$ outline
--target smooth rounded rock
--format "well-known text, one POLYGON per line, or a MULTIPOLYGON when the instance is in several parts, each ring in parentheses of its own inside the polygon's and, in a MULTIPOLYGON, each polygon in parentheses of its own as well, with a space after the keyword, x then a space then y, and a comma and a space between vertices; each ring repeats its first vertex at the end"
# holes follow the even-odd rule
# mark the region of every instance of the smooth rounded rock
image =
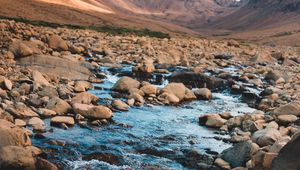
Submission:
POLYGON ((114 100, 111 105, 114 106, 112 107, 118 110, 124 111, 128 111, 128 107, 129 107, 126 103, 120 100, 114 100))
POLYGON ((52 118, 51 119, 51 125, 58 125, 62 124, 73 125, 75 124, 75 121, 73 117, 65 116, 56 116, 52 118))
POLYGON ((140 86, 140 82, 136 80, 126 76, 125 76, 121 78, 114 84, 114 85, 112 89, 118 91, 128 92, 130 89, 135 88, 139 88, 140 86))
POLYGON ((87 118, 94 119, 108 119, 112 117, 112 111, 108 108, 104 106, 97 106, 82 104, 77 103, 73 104, 73 109, 76 114, 79 114, 87 118))
POLYGON ((201 89, 197 89, 193 91, 195 95, 196 95, 198 99, 203 100, 210 100, 212 99, 212 95, 211 91, 207 88, 199 88, 201 89))

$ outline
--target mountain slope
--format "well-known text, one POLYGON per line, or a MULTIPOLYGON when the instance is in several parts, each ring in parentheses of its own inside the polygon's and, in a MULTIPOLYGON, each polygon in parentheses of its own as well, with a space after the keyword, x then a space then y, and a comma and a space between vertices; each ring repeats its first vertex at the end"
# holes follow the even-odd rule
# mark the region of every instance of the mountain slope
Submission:
POLYGON ((28 19, 33 20, 39 20, 57 23, 65 24, 88 25, 104 26, 108 25, 118 27, 132 28, 137 29, 148 28, 152 30, 166 32, 181 32, 195 34, 192 30, 173 24, 153 20, 143 17, 133 16, 126 15, 117 11, 106 4, 104 0, 25 0, 16 0, 12 1, 4 0, 0 0, 0 16, 19 17, 28 19))
POLYGON ((238 10, 224 17, 222 17, 210 24, 205 27, 206 29, 223 30, 221 31, 231 34, 227 37, 242 39, 252 39, 263 43, 268 42, 272 42, 276 44, 291 45, 299 45, 300 41, 299 39, 300 37, 299 33, 300 31, 300 0, 250 0, 247 4, 238 10))
POLYGON ((136 15, 152 19, 171 23, 194 29, 206 24, 219 17, 227 15, 235 11, 245 0, 238 2, 234 0, 177 0, 149 0, 145 1, 137 0, 117 0, 113 1, 109 0, 101 0, 106 4, 111 7, 115 8, 115 12, 116 11, 130 15, 136 15))
POLYGON ((152 30, 173 33, 178 33, 199 34, 215 38, 228 38, 254 40, 261 43, 272 42, 287 45, 295 45, 300 44, 300 0, 25 0, 0 0, 0 15, 12 17, 22 17, 33 20, 41 20, 58 23, 69 24, 101 26, 108 25, 118 27, 133 28, 138 29, 147 28, 152 30))
POLYGON ((211 25, 217 28, 227 29, 234 30, 240 30, 257 29, 266 28, 270 27, 279 23, 286 24, 297 19, 300 15, 300 0, 283 0, 285 1, 277 0, 266 0, 262 1, 258 0, 250 0, 249 3, 233 13, 224 17, 218 19, 211 25))
POLYGON ((191 29, 195 29, 212 21, 221 16, 227 15, 235 10, 238 3, 234 0, 150 0, 76 0, 13 0, 15 1, 0 0, 0 15, 15 17, 24 17, 29 19, 50 21, 51 22, 67 23, 89 25, 112 25, 124 27, 131 27, 142 28, 146 27, 151 29, 163 31, 168 31, 172 30, 191 33, 191 29))

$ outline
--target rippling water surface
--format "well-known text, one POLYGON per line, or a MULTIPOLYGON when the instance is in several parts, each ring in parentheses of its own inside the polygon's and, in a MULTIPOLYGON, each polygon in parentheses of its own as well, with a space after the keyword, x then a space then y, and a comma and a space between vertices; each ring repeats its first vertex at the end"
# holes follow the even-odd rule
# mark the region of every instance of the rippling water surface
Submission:
MULTIPOLYGON (((216 134, 214 129, 203 127, 198 125, 198 118, 201 114, 223 112, 229 111, 234 114, 240 114, 246 112, 252 112, 253 110, 243 103, 241 103, 239 96, 233 96, 225 92, 223 93, 213 93, 214 98, 210 101, 196 101, 185 103, 179 106, 152 106, 134 107, 130 108, 128 112, 115 112, 113 119, 115 123, 97 128, 81 128, 77 125, 67 130, 54 128, 54 132, 47 132, 44 139, 33 139, 34 145, 44 148, 51 148, 57 151, 51 155, 50 160, 58 162, 66 169, 149 169, 149 167, 157 167, 160 169, 189 169, 181 164, 178 160, 184 159, 184 151, 189 150, 196 149, 202 152, 219 153, 232 145, 219 140, 230 136, 216 134), (52 139, 66 141, 66 145, 63 147, 50 145, 45 142, 52 139), (86 159, 85 155, 92 155, 96 153, 102 155, 100 160, 86 159)), ((102 98, 112 99, 111 93, 108 89, 118 80, 118 76, 107 72, 108 76, 104 83, 95 85, 104 89, 102 90, 92 90, 91 92, 102 98)), ((49 120, 46 120, 49 127, 49 120)))

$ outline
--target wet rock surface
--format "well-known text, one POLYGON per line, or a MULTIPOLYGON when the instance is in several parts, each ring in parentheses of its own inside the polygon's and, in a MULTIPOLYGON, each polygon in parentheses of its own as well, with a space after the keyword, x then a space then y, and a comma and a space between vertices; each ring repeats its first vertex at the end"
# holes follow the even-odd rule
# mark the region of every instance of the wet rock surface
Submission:
POLYGON ((299 130, 300 71, 299 66, 299 51, 298 47, 262 46, 235 42, 239 45, 231 45, 227 42, 186 37, 174 37, 167 39, 144 37, 111 35, 87 30, 39 27, 7 20, 0 20, 2 26, 0 32, 2 38, 0 58, 0 169, 161 169, 217 169, 244 168, 255 169, 298 168, 297 159, 297 134, 299 130))

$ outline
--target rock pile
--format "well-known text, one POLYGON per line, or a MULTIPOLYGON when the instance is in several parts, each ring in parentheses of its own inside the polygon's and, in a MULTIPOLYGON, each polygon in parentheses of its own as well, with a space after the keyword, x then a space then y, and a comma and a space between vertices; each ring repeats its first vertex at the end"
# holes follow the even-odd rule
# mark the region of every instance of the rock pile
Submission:
POLYGON ((236 144, 222 153, 215 160, 215 165, 225 169, 244 167, 255 169, 299 169, 296 159, 299 155, 296 147, 299 137, 295 137, 298 131, 300 111, 300 83, 299 50, 295 48, 259 46, 235 42, 235 46, 225 41, 218 41, 194 38, 175 37, 170 39, 162 39, 146 37, 124 36, 117 36, 86 30, 71 30, 63 28, 54 28, 40 27, 8 20, 0 20, 0 27, 0 138, 0 169, 58 169, 55 165, 41 157, 42 151, 31 144, 30 136, 34 134, 41 134, 50 130, 44 122, 45 118, 51 118, 51 126, 56 126, 66 129, 76 124, 83 125, 89 124, 94 125, 106 124, 113 116, 113 111, 126 111, 130 106, 148 104, 177 104, 181 102, 198 99, 209 100, 213 99, 212 91, 226 89, 233 93, 242 94, 244 100, 261 111, 234 116, 229 113, 216 113, 203 115, 199 119, 200 125, 219 129, 223 133, 231 134, 229 141, 236 144), (161 88, 147 82, 124 76, 111 89, 126 95, 127 100, 117 99, 106 105, 98 105, 99 98, 87 91, 94 88, 92 83, 100 83, 105 76, 96 71, 102 66, 118 67, 120 63, 134 64, 133 71, 149 74, 173 72, 169 78, 170 83, 161 88), (189 67, 187 71, 172 72, 172 68, 178 65, 189 67), (249 86, 261 90, 260 95, 249 90, 249 86), (230 66, 234 67, 230 73, 221 70, 230 66), (205 72, 213 75, 203 74, 205 72))

